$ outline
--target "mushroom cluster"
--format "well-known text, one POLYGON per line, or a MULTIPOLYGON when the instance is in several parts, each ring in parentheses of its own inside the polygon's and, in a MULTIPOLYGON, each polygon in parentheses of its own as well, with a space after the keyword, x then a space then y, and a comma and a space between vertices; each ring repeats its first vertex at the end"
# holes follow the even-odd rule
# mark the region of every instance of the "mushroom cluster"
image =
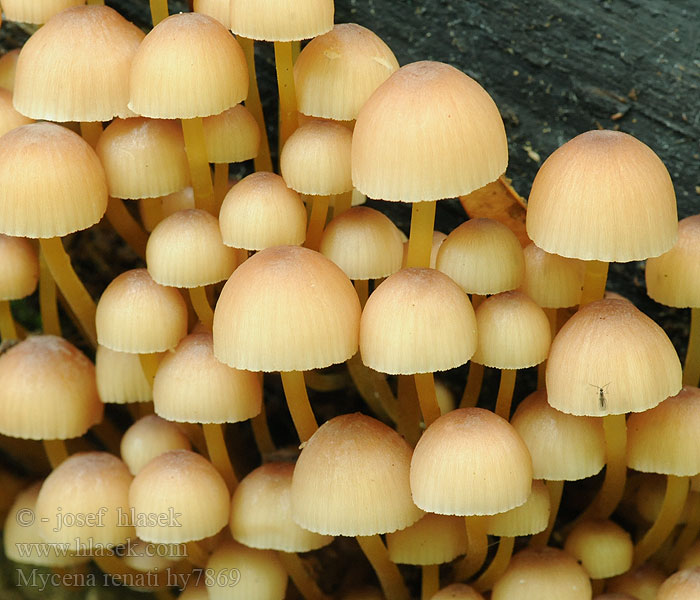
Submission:
POLYGON ((692 216, 678 223, 673 183, 664 165, 650 147, 622 131, 584 131, 551 154, 535 177, 521 228, 497 211, 476 210, 448 235, 433 230, 437 200, 478 194, 487 185, 507 195, 508 143, 497 104, 478 82, 450 65, 427 60, 401 66, 385 43, 364 26, 334 23, 333 0, 200 0, 191 12, 169 15, 166 1, 150 0, 154 28, 145 33, 102 2, 2 0, 5 19, 41 25, 17 54, 16 71, 0 74, 0 167, 0 432, 9 451, 43 479, 32 482, 0 467, 0 480, 9 491, 3 537, 6 556, 17 563, 53 569, 55 585, 90 586, 98 567, 105 583, 153 592, 159 597, 283 600, 290 579, 302 598, 503 599, 694 598, 700 593, 700 450, 695 436, 700 426, 700 220, 692 216), (684 368, 665 331, 624 297, 605 297, 608 263, 647 260, 648 295, 665 305, 692 309, 691 339, 684 368), (97 304, 74 270, 61 238, 96 226, 104 216, 130 249, 134 267, 105 282, 97 304), (255 70, 254 43, 274 42, 279 96, 279 153, 270 150, 255 70), (367 198, 412 204, 409 238, 378 208, 363 206, 367 198), (41 328, 15 322, 9 303, 32 295, 38 286, 41 328), (247 162, 249 175, 229 182, 229 164, 247 162), (498 390, 482 385, 486 369, 499 370, 498 390), (446 372, 463 393, 457 400, 439 374, 446 372), (29 440, 43 441, 46 460, 29 440))

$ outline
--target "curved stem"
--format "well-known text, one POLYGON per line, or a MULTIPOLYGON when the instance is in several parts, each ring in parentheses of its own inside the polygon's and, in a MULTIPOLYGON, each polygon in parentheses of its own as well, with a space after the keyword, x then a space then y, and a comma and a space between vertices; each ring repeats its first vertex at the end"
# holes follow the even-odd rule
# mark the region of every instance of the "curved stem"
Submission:
POLYGON ((328 598, 320 589, 317 583, 307 570, 304 563, 296 553, 291 553, 278 551, 278 556, 283 565, 295 586, 305 600, 325 600, 328 598))
POLYGON ((326 221, 329 203, 329 196, 311 196, 312 200, 312 208, 306 235, 305 247, 316 251, 320 248, 320 243, 326 221))
POLYGON ((592 261, 585 261, 586 267, 584 282, 579 308, 581 308, 592 302, 602 299, 604 295, 608 271, 608 263, 606 262, 592 260, 592 261))
POLYGON ((43 252, 40 252, 39 302, 43 333, 50 335, 62 336, 58 311, 56 288, 56 284, 46 263, 43 252))
POLYGON ((249 92, 245 104, 246 108, 250 111, 258 124, 261 136, 260 148, 257 156, 254 160, 255 170, 273 172, 268 138, 256 77, 256 73, 254 55, 254 41, 250 39, 238 36, 237 39, 243 49, 248 68, 249 76, 249 92))
POLYGON ((435 201, 413 203, 410 230, 409 244, 406 263, 406 267, 429 267, 432 244, 436 204, 435 201))
POLYGON ((353 283, 359 299, 362 309, 364 307, 368 298, 369 292, 369 280, 354 280, 353 283))
POLYGON ((418 399, 426 428, 432 424, 435 420, 441 416, 440 410, 436 396, 433 373, 416 373, 414 377, 418 399))
POLYGON ((153 382, 160 363, 161 357, 160 353, 151 353, 147 354, 138 354, 143 373, 152 389, 153 386, 153 382))
POLYGON ((479 571, 483 564, 486 558, 488 550, 488 540, 486 530, 487 518, 479 516, 466 516, 465 523, 467 535, 467 552, 465 558, 460 561, 455 567, 455 581, 466 581, 479 571))
POLYGON ((163 20, 168 17, 168 7, 167 0, 150 0, 150 9, 152 20, 153 28, 157 25, 163 20))
POLYGON ((690 508, 687 521, 677 539, 671 552, 664 562, 664 567, 670 572, 677 570, 680 562, 690 547, 696 540, 700 531, 700 493, 696 492, 690 492, 690 500, 688 504, 690 508))
POLYGON ((261 412, 255 417, 251 419, 251 425, 256 445, 264 462, 265 457, 275 451, 276 447, 273 441, 268 425, 266 415, 266 409, 263 401, 261 404, 261 412))
POLYGON ((407 375, 398 375, 398 401, 399 409, 397 425, 397 430, 406 440, 411 446, 415 446, 421 434, 420 423, 421 417, 414 377, 407 375))
POLYGON ((512 369, 502 369, 495 410, 496 414, 508 421, 510 418, 511 406, 517 371, 512 369))
POLYGON ((683 383, 689 385, 698 386, 700 379, 700 308, 691 308, 691 315, 690 331, 683 372, 683 383))
POLYGON ((439 564, 422 566, 421 591, 421 600, 430 600, 438 591, 440 586, 439 577, 439 564))
POLYGON ((114 229, 118 234, 134 251, 139 257, 145 260, 148 236, 139 224, 130 213, 121 199, 110 197, 108 203, 105 215, 108 220, 114 229))
POLYGON ((486 591, 491 589, 496 581, 500 578, 508 566, 512 555, 515 537, 501 537, 499 543, 498 550, 491 563, 484 573, 474 582, 473 586, 479 591, 486 591))
POLYGON ((333 218, 338 217, 351 208, 352 204, 352 190, 341 194, 334 196, 333 209, 333 218))
POLYGON ((60 238, 51 238, 49 239, 40 239, 40 246, 48 267, 57 285, 63 294, 68 304, 75 315, 83 332, 92 346, 96 348, 96 333, 95 316, 96 308, 94 302, 73 269, 69 257, 65 251, 60 238))
POLYGON ((470 361, 470 363, 466 386, 460 404, 460 408, 470 407, 474 407, 477 405, 482 385, 485 368, 484 366, 470 361))
POLYGON ((279 136, 279 146, 280 152, 287 140, 296 129, 298 125, 297 107, 295 85, 293 75, 293 69, 292 46, 291 42, 274 42, 275 61, 276 65, 279 100, 280 121, 279 136))
POLYGON ((64 440, 42 440, 45 451, 50 464, 53 469, 59 466, 69 455, 64 440))
POLYGON ((395 563, 390 560, 388 552, 381 539, 377 534, 372 536, 357 536, 356 538, 360 547, 376 573, 383 591, 388 600, 409 600, 410 596, 406 586, 395 563))
POLYGON ((384 375, 375 371, 364 365, 358 352, 352 358, 347 361, 348 370, 355 386, 362 397, 378 418, 387 417, 396 423, 399 419, 400 407, 384 375))
POLYGON ((297 432, 301 442, 306 442, 318 428, 318 426, 309 402, 305 384, 303 372, 297 371, 281 372, 282 383, 288 407, 297 432))
POLYGON ((215 214, 219 213, 222 203, 227 192, 229 173, 229 163, 215 163, 214 170, 214 190, 215 208, 216 206, 215 214))
POLYGON ((634 565, 639 566, 658 550, 674 529, 681 515, 688 495, 690 482, 688 477, 679 477, 667 474, 667 482, 665 495, 659 512, 653 525, 635 547, 634 565))
POLYGON ((234 490, 238 484, 238 480, 236 476, 228 454, 221 424, 213 423, 201 423, 205 438, 210 461, 222 476, 230 492, 234 490))
POLYGON ((205 325, 210 331, 212 327, 214 313, 207 299, 205 287, 198 287, 194 288, 189 288, 188 290, 191 302, 197 316, 201 323, 205 325))
POLYGON ((202 120, 199 116, 191 119, 181 119, 186 151, 190 172, 196 207, 215 214, 214 195, 210 169, 207 157, 202 120))
POLYGON ((5 341, 18 339, 17 330, 10 308, 10 302, 7 300, 0 300, 0 340, 5 341))
POLYGON ((543 531, 531 537, 530 542, 530 546, 535 547, 542 547, 547 545, 555 524, 557 515, 561 501, 564 485, 564 481, 546 481, 545 483, 548 489, 550 500, 550 514, 547 528, 543 531))

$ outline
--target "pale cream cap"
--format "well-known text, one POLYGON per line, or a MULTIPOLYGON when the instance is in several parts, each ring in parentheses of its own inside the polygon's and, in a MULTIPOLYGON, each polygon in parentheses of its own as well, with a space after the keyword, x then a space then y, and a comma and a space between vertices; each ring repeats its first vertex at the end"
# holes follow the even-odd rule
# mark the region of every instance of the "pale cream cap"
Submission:
POLYGON ((297 461, 292 482, 291 495, 293 519, 303 528, 327 535, 364 536, 395 531, 411 525, 422 516, 422 511, 413 503, 409 486, 410 446, 396 432, 377 420, 358 413, 338 416, 323 424, 306 443, 297 461))
POLYGON ((455 583, 441 589, 435 594, 429 600, 483 600, 483 596, 470 586, 462 583, 455 583))
POLYGON ((362 106, 377 87, 400 67, 391 49, 374 33, 360 24, 336 24, 332 30, 312 40, 303 48, 294 65, 294 75, 298 108, 301 113, 311 116, 347 121, 356 119, 362 106))
POLYGON ((131 473, 135 475, 152 459, 167 451, 179 449, 190 450, 191 446, 190 441, 177 425, 155 415, 148 415, 139 419, 124 432, 120 445, 120 451, 122 459, 128 467, 131 473))
POLYGON ((111 120, 114 116, 125 117, 134 115, 127 107, 131 63, 144 36, 143 32, 110 7, 91 5, 70 8, 56 15, 32 35, 22 49, 18 60, 15 77, 14 104, 18 111, 29 117, 62 122, 71 121, 93 122, 111 120))
POLYGON ((609 520, 596 520, 594 521, 583 521, 576 524, 567 537, 564 547, 565 551, 580 561, 592 579, 603 579, 622 574, 628 571, 632 565, 634 548, 631 536, 623 528, 609 520))
POLYGON ((14 107, 12 101, 12 92, 6 89, 0 87, 0 136, 17 127, 35 122, 34 120, 19 113, 14 107))
POLYGON ((194 0, 193 5, 193 11, 206 14, 218 20, 226 29, 230 28, 230 0, 194 0))
POLYGON ((654 407, 666 398, 679 392, 681 388, 681 365, 673 345, 662 328, 627 301, 613 299, 596 301, 579 310, 562 328, 553 340, 546 369, 546 383, 549 403, 558 410, 572 414, 595 416, 643 411, 654 407), (606 400, 600 400, 603 393, 606 400))
POLYGON ((538 304, 544 308, 560 308, 574 306, 580 302, 585 272, 585 263, 579 260, 548 253, 538 247, 533 242, 523 249, 525 264, 524 278, 520 289, 527 294, 538 304))
POLYGON ((533 481, 530 495, 525 503, 520 506, 499 514, 488 517, 487 534, 495 536, 517 537, 536 534, 545 530, 548 524, 550 515, 550 496, 547 488, 542 481, 533 481))
POLYGON ((679 571, 670 576, 659 588, 656 598, 658 600, 693 600, 700 597, 700 567, 696 567, 679 571))
POLYGON ((408 527, 386 535, 386 541, 390 559, 396 564, 429 565, 435 565, 449 562, 467 551, 467 541, 465 524, 461 517, 426 513, 420 520, 408 527))
POLYGON ((151 387, 145 375, 138 355, 130 353, 115 351, 98 344, 95 361, 97 386, 100 398, 103 403, 126 404, 144 402, 149 402, 152 398, 151 387))
POLYGON ((39 276, 39 263, 37 253, 28 239, 8 236, 0 234, 0 300, 13 300, 20 299, 32 294, 36 288, 39 276))
POLYGON ((203 118, 204 136, 208 162, 213 163, 234 163, 241 162, 255 158, 258 154, 261 137, 260 129, 255 119, 248 109, 241 103, 218 114, 203 118))
POLYGON ((85 0, 32 0, 28 2, 25 0, 3 0, 2 5, 2 10, 5 20, 40 25, 46 23, 51 17, 68 8, 85 4, 85 0))
POLYGON ((290 41, 308 39, 330 31, 333 27, 334 11, 334 0, 231 0, 230 27, 235 34, 256 40, 271 41, 290 41))
POLYGON ((609 592, 626 593, 641 600, 656 600, 658 587, 664 582, 666 576, 659 568, 647 563, 647 564, 610 579, 607 584, 606 588, 609 592))
POLYGON ((494 101, 478 83, 457 69, 442 63, 423 61, 403 66, 377 88, 361 109, 354 129, 352 155, 352 179, 356 188, 371 198, 393 201, 414 202, 451 198, 469 193, 496 179, 505 171, 507 164, 507 142, 503 123, 494 101))
POLYGON ((174 213, 180 210, 195 208, 193 188, 189 186, 179 191, 157 198, 147 198, 139 200, 139 214, 145 230, 151 232, 161 220, 174 213))
POLYGON ((547 252, 587 260, 626 262, 660 255, 672 247, 677 237, 677 216, 675 195, 671 179, 663 163, 649 147, 632 136, 619 131, 595 130, 577 136, 559 148, 547 158, 535 177, 529 198, 526 222, 527 232, 532 241, 547 252))

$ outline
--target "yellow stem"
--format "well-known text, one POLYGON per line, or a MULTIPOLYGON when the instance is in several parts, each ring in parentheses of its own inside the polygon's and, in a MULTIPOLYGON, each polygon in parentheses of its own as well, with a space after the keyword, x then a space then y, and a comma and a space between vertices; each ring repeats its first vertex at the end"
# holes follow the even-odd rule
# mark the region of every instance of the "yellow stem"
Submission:
POLYGON ((592 260, 585 263, 586 267, 584 282, 579 308, 581 308, 592 302, 602 299, 604 295, 608 271, 608 263, 599 261, 592 260))
POLYGON ((201 427, 193 423, 180 422, 175 425, 185 434, 192 444, 200 453, 205 455, 207 454, 206 443, 201 427))
POLYGON ((493 587, 494 583, 498 580, 507 568, 511 558, 513 550, 515 537, 501 537, 499 543, 498 550, 491 563, 481 576, 475 581, 473 585, 477 590, 481 592, 489 590, 493 587))
POLYGON ((676 571, 680 562, 690 547, 696 540, 700 531, 700 493, 696 492, 690 492, 690 498, 688 504, 690 508, 687 521, 675 542, 673 549, 664 562, 664 566, 668 572, 676 571))
POLYGON ((278 551, 278 556, 295 586, 305 600, 325 600, 328 598, 319 588, 317 583, 308 571, 304 563, 296 553, 291 553, 278 551))
POLYGON ((278 93, 279 91, 280 133, 279 146, 280 152, 287 140, 296 129, 298 125, 297 105, 296 98, 295 85, 293 75, 293 68, 292 47, 291 42, 274 42, 275 60, 277 73, 278 93))
POLYGON ((189 295, 192 305, 201 323, 211 330, 213 322, 213 311, 207 299, 205 287, 188 288, 189 295))
POLYGON ((80 131, 83 138, 91 147, 95 148, 102 132, 102 122, 80 122, 80 131))
POLYGON ((282 383, 288 407, 297 432, 301 442, 306 442, 318 428, 318 426, 309 402, 305 384, 303 372, 297 371, 281 372, 282 383))
POLYGON ((441 416, 440 410, 436 396, 433 373, 417 373, 414 376, 418 399, 423 417, 423 421, 426 427, 430 426, 435 420, 441 416))
POLYGON ((163 20, 168 17, 168 5, 167 0, 150 0, 150 9, 152 20, 153 28, 157 25, 163 20))
POLYGON ((511 369, 501 369, 501 375, 497 398, 495 410, 496 414, 509 421, 513 394, 516 378, 517 370, 511 369))
POLYGON ((216 163, 214 167, 214 196, 216 209, 215 214, 219 213, 222 204, 225 196, 228 190, 229 168, 229 163, 216 163))
POLYGON ((400 375, 398 378, 398 399, 399 409, 397 425, 397 430, 406 440, 411 446, 415 446, 421 434, 420 423, 421 417, 414 377, 407 375, 400 375))
POLYGON ((486 529, 486 525, 487 521, 485 517, 477 516, 466 516, 465 523, 467 535, 467 552, 465 558, 458 562, 455 567, 455 581, 466 581, 479 571, 483 564, 486 558, 488 549, 488 543, 486 529))
POLYGON ((546 481, 545 483, 548 489, 550 500, 550 514, 547 528, 543 531, 531 537, 530 546, 535 547, 542 547, 547 545, 555 524, 563 492, 564 481, 546 481))
POLYGON ((201 117, 187 119, 181 119, 186 151, 190 172, 196 207, 215 214, 214 195, 210 169, 206 152, 203 126, 201 117))
POLYGON ((305 246, 313 250, 318 250, 326 221, 329 203, 329 196, 311 196, 312 200, 312 208, 306 235, 305 246))
POLYGON ((377 417, 382 419, 386 416, 394 422, 398 422, 400 410, 399 405, 384 375, 375 371, 364 365, 358 352, 352 358, 347 361, 348 370, 356 388, 364 400, 377 417))
POLYGON ((69 257, 65 251, 60 238, 53 238, 49 239, 40 239, 40 246, 48 267, 58 287, 63 294, 68 304, 75 315, 83 332, 92 346, 96 347, 95 303, 73 270, 69 257))
POLYGON ((216 423, 203 423, 202 427, 204 434, 210 460, 213 465, 222 476, 230 492, 232 492, 238 486, 238 481, 231 463, 223 434, 223 430, 221 425, 216 423))
POLYGON ((369 280, 355 280, 353 281, 362 309, 364 307, 368 298, 369 292, 369 280))
POLYGON ((10 302, 7 300, 0 300, 0 338, 3 342, 18 339, 17 330, 10 308, 10 302))
POLYGON ((295 40, 291 42, 292 46, 292 62, 295 63, 300 53, 301 49, 301 44, 299 40, 295 40))
POLYGON ((430 261, 436 205, 435 201, 413 203, 410 230, 409 244, 406 265, 408 267, 429 267, 430 261))
POLYGON ((678 522, 684 507, 688 495, 690 482, 688 477, 679 477, 667 474, 667 482, 665 495, 659 512, 654 523, 644 536, 635 546, 634 565, 639 566, 657 551, 672 532, 678 522))
POLYGON ((334 196, 333 209, 333 218, 338 217, 351 208, 352 204, 352 190, 341 194, 334 196))
POLYGON ((90 5, 104 5, 104 0, 87 0, 87 4, 90 5))
POLYGON ((46 262, 42 251, 40 257, 39 303, 43 332, 49 335, 62 336, 59 318, 56 291, 56 284, 46 262))
POLYGON ((421 600, 430 600, 438 591, 440 586, 439 575, 439 565, 422 565, 421 596, 421 600))
POLYGON ((50 464, 53 469, 57 468, 69 455, 64 440, 60 440, 43 440, 43 445, 50 464))
POLYGON ((591 587, 593 596, 596 597, 603 594, 606 580, 604 579, 595 579, 591 578, 591 587))
POLYGON ((160 353, 150 353, 146 354, 138 354, 143 373, 152 389, 153 386, 153 382, 160 363, 161 357, 160 353))
POLYGON ((195 541, 186 542, 187 556, 187 560, 196 567, 205 568, 208 561, 209 555, 207 551, 195 541))
POLYGON ((130 213, 121 199, 110 197, 105 215, 112 226, 118 234, 134 251, 139 257, 145 260, 146 247, 148 236, 139 224, 130 213))
POLYGON ((338 391, 347 387, 349 383, 349 379, 347 374, 343 372, 336 372, 326 373, 316 370, 305 371, 304 376, 307 388, 315 391, 328 392, 338 391))
POLYGON ((485 369, 483 365, 472 362, 470 362, 467 381, 460 405, 460 408, 470 407, 474 407, 477 405, 482 385, 484 373, 485 369))
POLYGON ((691 315, 690 331, 683 373, 683 383, 689 385, 697 387, 700 380, 700 308, 691 308, 691 315))
POLYGON ((255 171, 272 171, 272 165, 268 138, 256 77, 256 73, 254 57, 254 41, 250 39, 239 36, 237 38, 245 54, 249 75, 249 92, 245 104, 246 108, 250 111, 258 124, 261 135, 261 139, 259 151, 257 156, 254 160, 255 171))
POLYGON ((276 450, 268 425, 266 415, 266 409, 263 401, 261 408, 261 412, 255 417, 251 419, 251 424, 254 437, 258 450, 265 463, 265 457, 272 453, 276 450))
POLYGON ((372 536, 357 536, 356 538, 360 547, 376 573, 385 596, 387 600, 409 600, 410 596, 407 588, 395 563, 390 560, 388 552, 381 539, 377 534, 372 536))

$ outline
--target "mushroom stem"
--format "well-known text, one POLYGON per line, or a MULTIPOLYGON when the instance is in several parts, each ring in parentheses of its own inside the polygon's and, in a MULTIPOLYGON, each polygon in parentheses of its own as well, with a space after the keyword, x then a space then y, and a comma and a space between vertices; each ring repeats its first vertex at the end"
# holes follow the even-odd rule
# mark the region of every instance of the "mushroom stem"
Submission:
POLYGON ((339 216, 351 208, 352 204, 352 196, 353 192, 349 191, 335 196, 334 198, 333 215, 333 219, 339 216))
POLYGON ((511 369, 501 369, 501 374, 495 410, 496 414, 508 421, 510 417, 511 407, 514 388, 517 374, 517 370, 511 369))
POLYGON ((381 539, 377 534, 370 536, 357 536, 356 538, 360 547, 374 569, 387 600, 409 600, 410 596, 406 586, 395 563, 390 560, 388 552, 381 539))
POLYGON ((496 581, 498 580, 507 568, 511 558, 514 546, 514 537, 501 537, 499 543, 498 550, 491 563, 481 576, 474 582, 473 586, 479 591, 486 591, 491 589, 496 581))
POLYGON ((121 199, 110 197, 108 203, 105 215, 112 226, 119 236, 126 241, 129 246, 134 250, 139 257, 145 260, 148 236, 128 210, 121 199))
POLYGON ((320 244, 321 238, 326 221, 329 204, 329 196, 312 196, 312 208, 306 235, 305 247, 318 251, 320 244))
POLYGON ((303 562, 296 553, 291 553, 278 551, 278 556, 292 581, 297 589, 305 600, 326 600, 327 596, 320 590, 314 578, 310 575, 303 562))
POLYGON ((214 170, 214 195, 216 210, 216 214, 218 214, 225 196, 227 192, 229 171, 229 163, 215 163, 214 170))
POLYGON ((592 302, 602 299, 604 295, 608 271, 608 262, 592 260, 590 261, 585 261, 586 268, 585 272, 583 288, 579 307, 581 308, 592 302))
POLYGON ((455 568, 455 581, 466 581, 476 573, 482 566, 486 558, 488 550, 488 542, 486 530, 486 518, 479 516, 466 516, 465 522, 467 537, 467 552, 465 558, 458 562, 455 568))
POLYGON ((254 40, 238 36, 237 39, 243 49, 248 68, 249 76, 249 92, 245 104, 246 108, 250 111, 258 124, 261 136, 260 146, 258 154, 254 161, 255 170, 273 172, 268 138, 256 77, 256 73, 254 55, 254 40))
POLYGON ((196 541, 191 541, 186 543, 187 560, 196 567, 202 568, 206 567, 209 556, 208 552, 196 541))
POLYGON ((82 138, 94 149, 96 146, 99 138, 103 131, 101 122, 80 122, 80 130, 82 138))
POLYGON ((400 408, 386 379, 383 375, 365 366, 362 362, 358 352, 346 363, 353 382, 359 393, 378 418, 388 417, 395 423, 399 420, 400 408))
POLYGON ((63 294, 68 304, 75 315, 83 332, 92 346, 96 348, 96 329, 95 318, 96 308, 94 302, 73 269, 68 255, 65 251, 60 238, 51 238, 49 239, 40 239, 40 246, 47 265, 58 287, 63 294))
POLYGON ((104 5, 104 0, 87 0, 87 4, 90 5, 104 5))
POLYGON ((412 204, 412 213, 410 229, 409 244, 406 263, 406 267, 429 267, 432 244, 433 230, 435 217, 436 201, 428 201, 426 202, 417 202, 412 204))
POLYGON ((664 562, 664 567, 670 572, 677 570, 680 562, 685 555, 687 551, 696 540, 700 531, 700 493, 694 492, 690 492, 691 497, 688 504, 690 508, 687 521, 676 541, 672 550, 664 562))
POLYGON ((433 565, 422 565, 421 594, 421 600, 430 600, 438 591, 440 586, 439 577, 439 567, 438 563, 433 565))
POLYGON ((421 418, 414 377, 407 375, 398 375, 398 399, 399 409, 397 425, 397 430, 403 438, 414 448, 420 437, 421 432, 419 425, 421 418))
POLYGON ((203 423, 202 426, 205 438, 210 461, 222 476, 230 492, 232 492, 239 484, 229 457, 225 442, 221 425, 216 423, 203 423))
POLYGON ((55 439, 57 440, 43 440, 43 445, 50 464, 53 469, 57 468, 69 455, 64 440, 55 439))
POLYGON ((152 389, 156 373, 158 369, 161 357, 159 353, 149 353, 145 354, 138 354, 143 373, 152 389))
POLYGON ((7 300, 0 300, 0 339, 4 342, 10 340, 14 340, 18 339, 17 331, 13 317, 10 308, 10 302, 7 300))
POLYGON ((213 323, 213 311, 207 299, 205 287, 200 286, 195 288, 189 288, 188 290, 191 302, 197 316, 203 325, 205 325, 210 331, 213 323))
POLYGON ((654 523, 635 547, 634 565, 639 566, 658 550, 674 529, 680 517, 687 499, 690 483, 688 477, 680 477, 672 475, 667 475, 667 482, 665 495, 661 507, 654 523))
POLYGON ((258 449, 264 462, 265 457, 275 451, 276 447, 273 441, 267 422, 265 405, 261 402, 261 412, 255 417, 251 419, 251 424, 254 438, 258 449))
POLYGON ((296 129, 298 125, 297 107, 295 85, 293 75, 293 69, 292 46, 291 42, 284 42, 274 41, 274 47, 279 97, 280 122, 279 133, 279 147, 280 153, 287 140, 296 129))
POLYGON ((543 547, 547 545, 555 524, 557 515, 561 501, 564 485, 564 481, 550 481, 545 481, 550 497, 550 513, 547 528, 543 531, 531 537, 530 542, 530 546, 535 547, 543 547))
POLYGON ((167 0, 149 0, 151 14, 153 27, 157 25, 163 20, 168 17, 168 7, 167 0))
POLYGON ((473 407, 477 405, 482 385, 484 373, 484 366, 473 362, 470 363, 466 386, 460 404, 460 408, 473 407))
POLYGON ((214 201, 214 195, 210 169, 206 152, 203 126, 201 116, 189 119, 181 119, 187 157, 195 200, 195 207, 215 214, 214 201))
POLYGON ((690 334, 689 336, 688 345, 683 372, 683 383, 689 385, 698 386, 700 379, 700 308, 691 308, 691 315, 690 334))
POLYGON ((369 292, 369 280, 355 280, 353 281, 362 309, 364 307, 368 298, 369 292))
POLYGON ((45 334, 52 335, 61 336, 61 330, 58 312, 56 286, 55 282, 46 263, 43 252, 40 255, 39 301, 42 327, 45 334))
POLYGON ((288 372, 281 372, 282 383, 287 403, 292 419, 301 442, 306 442, 318 428, 318 426, 309 402, 305 384, 303 372, 299 371, 290 371, 288 372))
POLYGON ((423 421, 426 427, 430 426, 435 420, 441 416, 440 409, 437 400, 435 389, 433 373, 416 373, 414 376, 418 399, 423 417, 423 421))

